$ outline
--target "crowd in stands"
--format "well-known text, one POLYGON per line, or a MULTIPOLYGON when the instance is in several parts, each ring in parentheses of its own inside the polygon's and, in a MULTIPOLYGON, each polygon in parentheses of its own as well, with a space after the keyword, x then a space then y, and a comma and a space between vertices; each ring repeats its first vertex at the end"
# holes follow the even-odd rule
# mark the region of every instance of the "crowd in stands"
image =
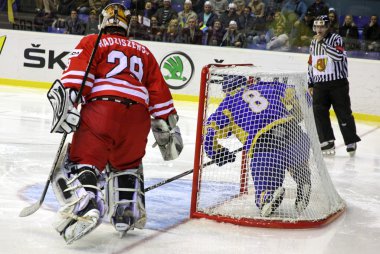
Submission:
POLYGON ((328 5, 324 0, 315 0, 309 5, 303 0, 190 0, 176 1, 175 5, 169 0, 115 0, 36 0, 37 13, 34 19, 34 30, 51 32, 84 35, 97 32, 99 14, 106 5, 113 2, 122 2, 132 13, 129 27, 128 36, 135 39, 144 40, 219 46, 226 47, 244 47, 283 51, 296 50, 306 52, 314 35, 313 28, 313 19, 320 15, 328 15, 330 21, 330 31, 340 34, 344 39, 347 50, 380 51, 380 29, 377 15, 368 17, 365 23, 360 19, 360 27, 354 23, 357 18, 347 13, 341 23, 334 7, 328 5))

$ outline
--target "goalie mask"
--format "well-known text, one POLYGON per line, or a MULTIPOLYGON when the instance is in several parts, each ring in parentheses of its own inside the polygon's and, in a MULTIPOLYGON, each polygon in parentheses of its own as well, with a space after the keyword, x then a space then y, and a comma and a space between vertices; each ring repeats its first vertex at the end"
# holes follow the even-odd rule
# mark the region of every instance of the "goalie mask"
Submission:
POLYGON ((130 11, 124 7, 122 4, 114 3, 106 6, 103 10, 100 15, 99 22, 100 22, 99 27, 100 29, 108 27, 120 27, 124 29, 124 30, 128 30, 128 28, 130 17, 130 11))

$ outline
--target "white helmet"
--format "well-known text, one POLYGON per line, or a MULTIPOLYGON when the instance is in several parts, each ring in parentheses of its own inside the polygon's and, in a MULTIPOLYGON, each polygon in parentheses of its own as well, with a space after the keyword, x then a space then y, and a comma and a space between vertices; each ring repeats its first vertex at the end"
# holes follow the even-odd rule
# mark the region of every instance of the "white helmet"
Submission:
POLYGON ((121 4, 117 3, 113 3, 108 5, 102 10, 102 11, 100 15, 99 22, 100 22, 99 27, 100 29, 113 26, 120 27, 128 31, 128 27, 131 13, 130 12, 126 7, 121 4))
POLYGON ((317 26, 321 26, 327 28, 329 27, 330 23, 330 21, 327 15, 322 15, 318 16, 314 21, 313 26, 313 31, 316 32, 316 28, 317 26))

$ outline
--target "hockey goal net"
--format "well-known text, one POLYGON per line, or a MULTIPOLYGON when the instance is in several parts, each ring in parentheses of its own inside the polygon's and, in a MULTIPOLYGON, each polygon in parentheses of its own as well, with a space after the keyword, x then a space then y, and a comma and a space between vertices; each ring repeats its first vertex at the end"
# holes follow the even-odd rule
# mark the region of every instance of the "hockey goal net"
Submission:
POLYGON ((191 218, 206 218, 224 222, 262 227, 291 228, 308 228, 321 226, 335 220, 345 209, 345 203, 336 191, 323 161, 314 121, 310 96, 307 92, 306 73, 268 71, 249 65, 209 65, 202 69, 196 141, 191 209, 191 218))

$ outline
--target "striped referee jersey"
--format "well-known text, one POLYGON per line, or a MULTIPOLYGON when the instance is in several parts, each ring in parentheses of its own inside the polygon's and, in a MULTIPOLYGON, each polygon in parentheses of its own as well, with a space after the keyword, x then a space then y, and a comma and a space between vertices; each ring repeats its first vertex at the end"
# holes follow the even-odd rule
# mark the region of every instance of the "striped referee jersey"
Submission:
POLYGON ((346 78, 348 77, 347 58, 346 51, 344 50, 342 37, 340 35, 333 33, 328 33, 322 41, 318 42, 314 39, 312 40, 309 51, 310 51, 309 59, 308 64, 308 86, 313 87, 317 83, 322 83, 346 78))

